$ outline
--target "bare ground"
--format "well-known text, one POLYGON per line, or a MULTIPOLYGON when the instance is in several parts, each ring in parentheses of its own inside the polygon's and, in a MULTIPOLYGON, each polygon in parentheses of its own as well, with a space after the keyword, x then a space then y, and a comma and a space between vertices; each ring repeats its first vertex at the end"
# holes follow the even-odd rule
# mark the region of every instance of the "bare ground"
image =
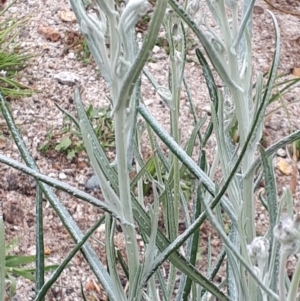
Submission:
MULTIPOLYGON (((80 85, 84 88, 83 99, 85 104, 92 104, 97 107, 106 105, 108 92, 104 82, 97 72, 94 63, 86 64, 79 60, 76 54, 76 48, 72 43, 77 37, 79 29, 77 23, 63 21, 60 13, 71 11, 67 0, 19 0, 9 9, 8 16, 17 17, 30 15, 30 20, 20 34, 21 48, 35 55, 21 75, 20 79, 23 83, 40 91, 31 97, 10 101, 10 108, 27 146, 38 165, 42 173, 62 180, 83 190, 86 181, 92 173, 87 157, 83 152, 72 160, 68 160, 65 155, 54 151, 44 154, 38 151, 38 147, 45 142, 49 130, 52 126, 54 133, 59 133, 63 124, 63 114, 55 107, 54 102, 73 113, 75 109, 73 101, 73 87, 61 84, 53 77, 63 70, 76 73, 80 78, 80 85), (46 37, 42 27, 49 27, 55 30, 59 37, 51 36, 46 37)), ((9 242, 18 235, 20 243, 14 250, 15 254, 29 255, 35 253, 35 182, 28 177, 1 164, 0 169, 0 199, 3 205, 5 217, 6 238, 9 242)), ((290 74, 292 69, 300 67, 300 16, 287 14, 270 7, 264 1, 258 0, 254 12, 253 43, 253 66, 254 74, 260 71, 268 71, 274 49, 274 31, 271 19, 267 12, 267 8, 275 14, 280 26, 282 38, 281 71, 290 74)), ((64 271, 57 284, 47 296, 47 300, 81 300, 80 289, 81 281, 90 300, 105 300, 105 296, 95 278, 85 263, 82 256, 78 255, 72 262, 71 266, 64 271)), ((44 205, 45 252, 49 255, 46 263, 60 263, 66 254, 74 247, 74 243, 49 205, 45 200, 44 205)), ((267 117, 265 133, 268 145, 285 136, 293 130, 299 129, 299 87, 292 92, 284 96, 283 100, 288 104, 289 119, 282 108, 267 117)), ((191 92, 196 102, 199 118, 210 111, 209 101, 199 65, 192 58, 187 65, 186 77, 191 84, 191 92)), ((84 232, 101 216, 101 210, 77 200, 61 192, 56 192, 84 232)), ((168 128, 168 109, 160 103, 153 89, 145 82, 144 93, 144 100, 148 108, 165 128, 168 128)), ((165 83, 167 70, 166 59, 163 49, 156 49, 154 56, 157 61, 149 63, 148 68, 161 84, 165 83)), ((20 157, 1 116, 0 129, 7 139, 1 140, 0 149, 1 153, 20 161, 20 157)), ((191 115, 186 96, 183 92, 180 121, 182 126, 183 142, 192 132, 191 115)), ((207 251, 207 241, 210 233, 214 258, 220 250, 220 242, 209 226, 205 225, 201 228, 201 247, 204 258, 207 251)), ((17 294, 15 300, 32 300, 34 296, 34 284, 18 278, 17 294)), ((279 195, 283 187, 291 184, 291 175, 284 175, 276 166, 276 172, 279 195)), ((300 13, 299 1, 278 0, 273 4, 300 13)), ((262 210, 258 210, 257 219, 257 232, 262 234, 267 224, 267 217, 262 210)), ((280 156, 292 167, 292 162, 284 149, 274 160, 275 167, 280 156)), ((299 212, 299 187, 298 182, 294 196, 295 211, 299 212)), ((104 247, 91 241, 105 264, 104 247)), ((105 236, 101 227, 94 235, 99 241, 105 236)), ((123 248, 122 232, 117 239, 119 248, 123 248)), ((198 266, 205 271, 206 265, 200 261, 198 266)), ((193 47, 188 55, 194 57, 193 47)), ((113 150, 109 154, 113 158, 113 150)))

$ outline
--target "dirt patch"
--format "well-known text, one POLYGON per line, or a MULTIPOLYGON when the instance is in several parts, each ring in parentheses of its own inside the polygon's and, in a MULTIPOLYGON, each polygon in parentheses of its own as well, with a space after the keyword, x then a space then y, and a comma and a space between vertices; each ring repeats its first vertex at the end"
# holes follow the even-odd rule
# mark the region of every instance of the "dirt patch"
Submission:
MULTIPOLYGON (((78 60, 78 52, 82 51, 81 37, 77 23, 62 21, 61 12, 70 12, 69 0, 52 0, 18 0, 14 6, 9 9, 7 16, 18 18, 27 15, 31 15, 30 21, 20 34, 21 48, 29 53, 35 54, 28 67, 20 75, 20 80, 25 84, 41 91, 30 97, 10 102, 10 108, 23 136, 24 141, 38 165, 42 173, 60 179, 82 190, 87 180, 93 172, 84 153, 72 160, 67 160, 65 156, 54 153, 46 156, 37 149, 45 140, 50 128, 58 132, 63 126, 63 114, 56 108, 55 103, 74 114, 75 110, 73 99, 73 87, 59 83, 54 77, 65 70, 77 74, 83 90, 83 103, 99 107, 107 105, 108 90, 93 62, 78 60), (55 38, 42 33, 41 28, 52 28, 55 38)), ((29 178, 0 164, 0 195, 4 210, 7 242, 18 236, 22 242, 14 249, 15 254, 35 254, 35 182, 29 178)), ((263 0, 256 2, 254 13, 253 40, 253 70, 263 72, 269 70, 274 48, 274 29, 267 8, 275 14, 280 26, 282 38, 282 49, 280 69, 289 74, 293 68, 300 67, 300 16, 287 15, 267 5, 263 0)), ((74 258, 70 267, 64 271, 57 284, 48 295, 47 300, 81 300, 80 287, 81 281, 89 296, 94 296, 95 300, 104 300, 105 298, 100 286, 85 263, 82 256, 78 255, 74 258)), ((59 264, 74 245, 72 240, 49 204, 44 201, 44 214, 45 245, 49 254, 47 263, 59 264)), ((293 130, 299 129, 299 87, 292 92, 287 94, 283 98, 289 109, 289 120, 283 108, 271 114, 266 123, 266 132, 268 143, 272 143, 285 136, 293 130)), ((79 225, 82 231, 86 231, 101 215, 101 210, 77 200, 60 191, 56 193, 79 225)), ((191 93, 195 100, 197 113, 201 116, 210 112, 210 103, 199 65, 192 61, 187 63, 186 76, 191 85, 191 93)), ((169 110, 159 99, 150 85, 146 81, 143 87, 145 104, 164 128, 169 129, 169 110)), ((148 68, 160 84, 166 84, 167 72, 167 58, 162 48, 156 48, 154 55, 155 61, 149 63, 148 68)), ((220 250, 220 243, 215 232, 207 224, 201 227, 201 235, 202 263, 200 257, 199 266, 205 272, 206 266, 203 260, 207 252, 207 242, 210 234, 214 259, 220 250)), ((192 130, 192 117, 186 95, 182 92, 180 120, 182 132, 182 140, 186 141, 192 130)), ((0 116, 1 130, 8 136, 1 145, 1 153, 21 161, 19 153, 9 137, 8 131, 0 116)), ((32 300, 34 296, 34 284, 18 278, 17 295, 21 300, 32 300)), ((279 193, 291 183, 291 175, 286 176, 276 169, 279 193)), ((261 207, 257 216, 257 231, 262 233, 267 224, 267 217, 261 207)), ((281 7, 292 6, 295 11, 300 10, 298 1, 291 2, 287 0, 274 3, 281 7)), ((104 247, 95 242, 91 241, 105 265, 104 247)), ((295 196, 295 210, 299 210, 300 205, 298 201, 300 191, 298 184, 295 196)), ((100 227, 93 236, 99 240, 103 239, 104 234, 100 227)), ((122 233, 118 233, 118 248, 123 249, 122 233)), ((281 156, 287 160, 288 164, 292 164, 285 149, 281 156)), ((189 51, 189 56, 194 57, 194 47, 189 51)), ((100 192, 94 192, 100 197, 100 192)))

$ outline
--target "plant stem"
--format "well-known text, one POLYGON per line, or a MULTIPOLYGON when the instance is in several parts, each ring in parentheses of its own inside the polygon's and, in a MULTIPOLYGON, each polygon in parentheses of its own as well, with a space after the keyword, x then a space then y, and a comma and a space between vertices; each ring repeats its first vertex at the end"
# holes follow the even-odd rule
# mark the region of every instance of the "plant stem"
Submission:
MULTIPOLYGON (((118 173, 119 189, 119 193, 120 201, 122 209, 124 216, 130 223, 134 224, 132 209, 130 189, 130 185, 129 174, 127 167, 127 142, 126 135, 124 132, 125 124, 125 120, 126 108, 123 109, 123 103, 118 111, 116 111, 114 115, 115 130, 116 144, 116 153, 118 173)), ((135 229, 131 226, 127 225, 121 225, 124 233, 128 258, 129 276, 129 283, 132 284, 134 280, 136 273, 138 269, 139 261, 138 249, 136 237, 136 233, 135 229)))
MULTIPOLYGON (((286 299, 285 282, 285 271, 287 260, 287 256, 284 251, 281 251, 280 254, 280 258, 279 275, 279 297, 280 301, 285 301, 286 299)), ((295 300, 294 298, 293 300, 295 300)))
MULTIPOLYGON (((180 68, 181 64, 176 56, 176 51, 177 53, 175 42, 173 38, 173 28, 180 25, 173 23, 173 19, 170 17, 167 22, 166 29, 168 33, 168 39, 170 47, 171 77, 171 93, 172 97, 171 124, 171 132, 172 136, 176 142, 180 145, 179 119, 180 82, 179 84, 180 72, 180 68)), ((180 193, 180 162, 178 158, 172 153, 173 180, 174 185, 173 190, 173 206, 168 206, 173 212, 174 221, 171 222, 176 226, 171 228, 169 235, 171 241, 177 238, 178 232, 179 213, 180 193)), ((174 265, 170 265, 170 270, 167 289, 169 298, 171 301, 173 293, 176 280, 176 268, 174 265)))

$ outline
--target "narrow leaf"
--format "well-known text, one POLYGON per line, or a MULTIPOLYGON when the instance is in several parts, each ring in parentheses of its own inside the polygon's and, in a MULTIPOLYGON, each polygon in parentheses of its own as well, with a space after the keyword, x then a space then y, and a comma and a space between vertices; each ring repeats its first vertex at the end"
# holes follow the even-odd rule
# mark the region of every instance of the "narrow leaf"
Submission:
POLYGON ((44 243, 43 222, 43 196, 41 187, 37 184, 36 201, 36 280, 35 278, 36 284, 36 293, 40 290, 44 283, 44 271, 45 267, 44 260, 44 243))
POLYGON ((36 296, 36 297, 35 301, 42 301, 48 291, 54 283, 59 277, 68 264, 74 257, 76 253, 77 253, 87 240, 99 226, 103 223, 104 219, 104 216, 98 220, 91 229, 87 232, 73 249, 63 261, 60 265, 55 271, 51 277, 43 286, 39 291, 36 296))

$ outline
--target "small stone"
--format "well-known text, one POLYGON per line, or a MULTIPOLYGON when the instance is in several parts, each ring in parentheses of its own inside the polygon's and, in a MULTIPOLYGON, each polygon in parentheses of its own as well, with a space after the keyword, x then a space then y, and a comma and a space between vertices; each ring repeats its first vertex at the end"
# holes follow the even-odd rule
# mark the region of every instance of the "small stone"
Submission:
POLYGON ((296 67, 295 66, 292 70, 292 74, 296 77, 300 77, 300 68, 296 67))
POLYGON ((76 57, 76 56, 74 52, 69 52, 68 54, 68 58, 71 59, 77 58, 76 57))
POLYGON ((49 255, 51 254, 51 250, 47 245, 44 249, 44 254, 48 256, 49 255))
POLYGON ((41 45, 41 48, 44 50, 49 50, 50 48, 50 46, 48 44, 44 43, 41 45))
POLYGON ((44 26, 40 26, 38 29, 38 33, 44 36, 47 40, 52 40, 50 41, 55 42, 59 40, 60 36, 59 32, 55 29, 51 27, 44 26))
POLYGON ((60 83, 64 85, 71 85, 69 86, 75 85, 78 81, 79 83, 80 79, 78 75, 74 73, 66 71, 64 71, 59 73, 55 75, 54 74, 54 78, 60 83))
POLYGON ((259 14, 257 15, 262 14, 264 13, 264 9, 260 6, 255 5, 253 8, 253 13, 255 14, 259 14))
POLYGON ((286 155, 286 151, 282 148, 277 151, 277 155, 280 157, 285 158, 287 154, 286 155))
POLYGON ((66 174, 62 172, 58 174, 60 175, 58 176, 60 180, 63 180, 67 178, 66 174))
POLYGON ((84 175, 80 174, 78 175, 77 175, 75 179, 77 183, 82 184, 80 185, 85 185, 86 183, 85 184, 86 178, 84 175))
POLYGON ((278 170, 283 174, 285 175, 289 175, 291 174, 293 169, 292 170, 292 166, 287 162, 288 161, 282 158, 278 158, 277 165, 278 170))
POLYGON ((48 65, 49 69, 54 69, 55 68, 55 64, 50 62, 48 65))
POLYGON ((94 174, 85 184, 85 188, 86 190, 90 190, 99 189, 100 188, 98 179, 96 175, 94 174))
POLYGON ((76 17, 74 12, 70 11, 62 11, 61 13, 60 11, 59 17, 60 17, 62 21, 69 22, 74 22, 72 23, 76 22, 76 17))
POLYGON ((160 51, 160 47, 156 45, 153 47, 152 53, 153 52, 154 53, 158 53, 160 51))

